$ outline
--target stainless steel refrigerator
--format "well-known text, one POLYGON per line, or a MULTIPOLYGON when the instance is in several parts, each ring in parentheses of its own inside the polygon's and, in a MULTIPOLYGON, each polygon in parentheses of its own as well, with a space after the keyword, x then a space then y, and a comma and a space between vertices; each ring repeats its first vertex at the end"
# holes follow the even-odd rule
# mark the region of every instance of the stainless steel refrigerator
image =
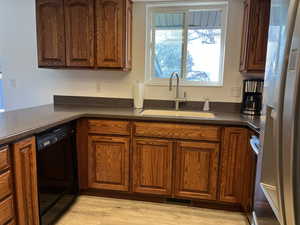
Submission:
POLYGON ((268 42, 267 61, 266 65, 263 102, 262 135, 260 136, 261 150, 258 154, 258 163, 256 187, 254 200, 253 223, 260 225, 300 225, 300 15, 299 0, 271 0, 271 10, 268 42))

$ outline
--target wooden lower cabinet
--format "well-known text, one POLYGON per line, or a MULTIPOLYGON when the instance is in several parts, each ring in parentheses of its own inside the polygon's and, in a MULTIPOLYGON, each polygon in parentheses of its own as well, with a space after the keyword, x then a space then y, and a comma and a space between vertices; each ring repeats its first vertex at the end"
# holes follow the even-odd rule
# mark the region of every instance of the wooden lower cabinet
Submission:
POLYGON ((133 160, 133 192, 138 193, 156 194, 163 195, 171 195, 172 189, 172 162, 173 142, 166 140, 154 139, 150 139, 145 138, 141 139, 134 139, 133 160))
POLYGON ((35 139, 36 138, 32 137, 13 144, 13 156, 14 166, 15 188, 16 203, 18 222, 19 225, 39 225, 39 210, 38 201, 37 182, 37 178, 36 155, 35 139))
POLYGON ((12 180, 11 180, 12 178, 11 171, 7 171, 3 173, 2 174, 0 170, 0 200, 1 200, 13 193, 12 180))
POLYGON ((79 172, 81 179, 81 190, 95 189, 104 190, 103 194, 113 194, 107 191, 120 191, 127 196, 142 195, 149 197, 164 197, 205 201, 212 203, 232 206, 249 211, 251 207, 251 201, 253 194, 253 184, 255 173, 255 158, 249 148, 249 132, 247 128, 239 127, 227 127, 163 123, 119 121, 92 119, 85 119, 78 124, 81 131, 78 140, 82 141, 78 145, 79 172), (189 134, 187 140, 182 130, 189 134))
MULTIPOLYGON (((224 129, 223 146, 221 156, 221 163, 220 186, 220 200, 224 202, 235 203, 240 203, 242 198, 244 185, 247 185, 244 182, 245 177, 244 172, 246 164, 246 154, 248 150, 248 133, 247 129, 243 128, 235 127, 228 127, 224 129)), ((252 178, 247 177, 248 180, 252 178)))
POLYGON ((9 164, 10 159, 9 154, 9 150, 7 146, 0 148, 0 170, 3 170, 9 168, 9 166, 10 162, 9 164))
POLYGON ((0 202, 0 223, 1 225, 5 224, 14 218, 14 207, 13 198, 11 195, 10 197, 0 202))
POLYGON ((216 200, 217 190, 218 171, 219 155, 219 143, 197 142, 192 142, 180 141, 177 142, 176 151, 175 178, 175 196, 179 197, 201 199, 212 200, 216 200))
POLYGON ((129 165, 130 141, 129 137, 119 137, 101 136, 95 135, 88 137, 88 188, 111 190, 124 191, 129 191, 129 165))
MULTIPOLYGON (((256 168, 257 156, 252 149, 250 142, 248 142, 245 156, 244 161, 243 183, 242 188, 242 197, 241 199, 242 207, 245 212, 252 213, 253 207, 253 199, 255 186, 256 168)), ((251 136, 256 134, 252 132, 248 132, 248 140, 250 140, 251 136)))

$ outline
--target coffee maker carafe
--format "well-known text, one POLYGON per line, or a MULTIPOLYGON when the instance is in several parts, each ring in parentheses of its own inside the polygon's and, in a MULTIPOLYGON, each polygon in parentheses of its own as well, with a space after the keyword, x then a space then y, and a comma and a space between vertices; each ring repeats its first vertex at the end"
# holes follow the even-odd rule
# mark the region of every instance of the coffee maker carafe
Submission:
POLYGON ((260 79, 247 79, 249 80, 244 80, 243 87, 243 100, 242 104, 241 113, 247 115, 252 115, 252 116, 256 115, 260 115, 262 107, 262 99, 263 87, 264 81, 260 79))

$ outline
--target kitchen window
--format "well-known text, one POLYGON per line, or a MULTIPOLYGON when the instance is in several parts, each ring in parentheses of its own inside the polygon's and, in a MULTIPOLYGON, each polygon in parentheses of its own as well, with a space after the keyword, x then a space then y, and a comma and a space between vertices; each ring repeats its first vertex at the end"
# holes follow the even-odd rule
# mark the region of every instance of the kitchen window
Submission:
POLYGON ((146 83, 156 85, 167 85, 170 75, 174 72, 178 72, 182 80, 181 83, 187 86, 222 86, 223 82, 224 57, 227 14, 227 3, 201 3, 201 5, 191 5, 187 6, 176 2, 174 5, 167 4, 155 5, 147 5, 147 27, 146 50, 146 83))

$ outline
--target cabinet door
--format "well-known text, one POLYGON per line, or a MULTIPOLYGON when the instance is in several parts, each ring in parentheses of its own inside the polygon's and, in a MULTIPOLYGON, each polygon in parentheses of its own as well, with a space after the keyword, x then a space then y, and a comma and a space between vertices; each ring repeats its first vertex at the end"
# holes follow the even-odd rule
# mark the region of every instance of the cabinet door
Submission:
POLYGON ((178 142, 176 150, 175 187, 175 196, 179 197, 183 197, 201 199, 216 200, 217 185, 219 153, 219 143, 197 142, 178 142))
POLYGON ((242 190, 243 192, 241 201, 244 211, 248 213, 251 213, 253 209, 253 199, 255 186, 256 166, 257 160, 257 156, 252 149, 252 148, 249 141, 252 135, 256 135, 254 133, 249 131, 248 134, 248 139, 247 150, 245 154, 245 160, 243 164, 244 165, 243 180, 242 190))
POLYGON ((270 0, 263 0, 265 1, 258 0, 253 1, 253 8, 250 15, 251 20, 250 27, 251 32, 250 35, 249 40, 251 40, 249 44, 249 61, 247 71, 259 71, 264 72, 265 68, 267 48, 268 32, 269 25, 270 7, 270 0))
POLYGON ((240 62, 240 71, 242 72, 247 70, 247 54, 249 34, 249 25, 250 7, 250 0, 245 0, 244 3, 244 13, 243 22, 242 41, 241 49, 240 62))
POLYGON ((119 137, 97 136, 89 136, 88 140, 89 144, 88 151, 88 178, 89 188, 124 191, 129 191, 129 148, 130 142, 129 138, 125 137, 119 137))
POLYGON ((270 13, 270 0, 248 0, 245 2, 244 17, 244 23, 242 45, 242 50, 240 68, 241 72, 254 72, 263 73, 265 69, 266 57, 267 47, 268 33, 270 13))
POLYGON ((37 0, 36 3, 37 25, 38 55, 38 62, 39 66, 65 66, 66 61, 65 52, 65 35, 64 18, 63 1, 59 0, 37 0))
POLYGON ((110 68, 122 68, 124 60, 124 30, 124 13, 125 9, 124 0, 96 0, 96 11, 97 43, 97 67, 110 68))
POLYGON ((171 141, 154 139, 134 139, 133 162, 133 191, 137 193, 145 193, 152 194, 169 195, 171 194, 172 170, 172 148, 173 144, 171 141))
POLYGON ((65 0, 65 15, 66 37, 66 48, 67 66, 74 67, 94 67, 94 9, 93 0, 65 0))
POLYGON ((132 1, 130 0, 126 0, 126 39, 125 59, 125 63, 124 70, 131 70, 132 66, 132 20, 133 14, 132 1))
POLYGON ((32 137, 19 142, 13 145, 13 157, 14 163, 16 198, 18 221, 18 225, 39 225, 39 209, 38 202, 37 179, 36 156, 35 139, 36 138, 32 137))
POLYGON ((243 174, 245 166, 245 156, 248 150, 248 142, 247 129, 243 128, 229 127, 225 128, 224 135, 223 146, 221 154, 221 160, 220 189, 220 200, 226 202, 235 203, 239 203, 241 202, 243 186, 243 174))

